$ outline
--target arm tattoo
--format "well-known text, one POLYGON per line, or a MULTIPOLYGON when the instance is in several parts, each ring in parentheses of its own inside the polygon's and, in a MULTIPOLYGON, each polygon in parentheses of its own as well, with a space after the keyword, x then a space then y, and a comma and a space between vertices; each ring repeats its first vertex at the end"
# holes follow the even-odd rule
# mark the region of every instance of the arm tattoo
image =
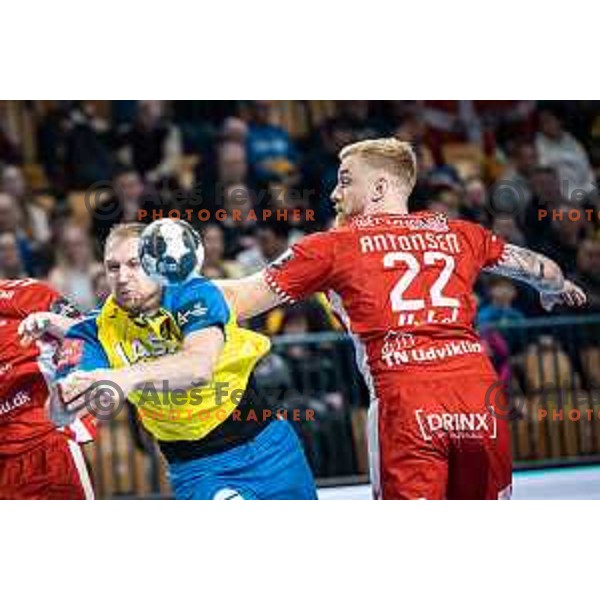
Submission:
POLYGON ((541 291, 548 292, 561 290, 564 282, 561 270, 553 261, 538 253, 510 244, 506 244, 501 260, 495 265, 483 269, 487 272, 523 281, 541 291))

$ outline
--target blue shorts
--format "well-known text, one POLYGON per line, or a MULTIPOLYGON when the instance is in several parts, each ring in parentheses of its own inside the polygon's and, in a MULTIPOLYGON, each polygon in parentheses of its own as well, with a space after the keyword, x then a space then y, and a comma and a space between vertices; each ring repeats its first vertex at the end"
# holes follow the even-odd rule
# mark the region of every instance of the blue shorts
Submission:
POLYGON ((218 454, 170 465, 169 470, 171 484, 177 499, 317 499, 314 480, 298 438, 290 424, 283 420, 275 420, 249 442, 218 454))

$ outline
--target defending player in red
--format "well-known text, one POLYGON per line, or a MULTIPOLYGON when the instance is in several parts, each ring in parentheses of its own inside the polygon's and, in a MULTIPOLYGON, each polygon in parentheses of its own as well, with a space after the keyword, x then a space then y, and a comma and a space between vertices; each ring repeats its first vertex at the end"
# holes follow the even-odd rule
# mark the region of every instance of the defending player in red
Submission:
MULTIPOLYGON (((93 425, 89 416, 83 421, 77 421, 68 428, 57 429, 48 417, 47 407, 52 389, 50 382, 54 374, 59 341, 50 335, 43 336, 34 344, 22 345, 18 333, 19 328, 27 339, 27 317, 34 311, 40 311, 36 318, 43 318, 43 313, 51 313, 58 319, 60 315, 72 317, 79 315, 72 306, 44 283, 31 279, 21 280, 0 280, 0 499, 93 499, 93 491, 79 444, 92 440, 93 425)), ((61 348, 62 361, 68 361, 76 348, 61 348)))
POLYGON ((496 418, 486 407, 486 393, 496 386, 497 378, 472 325, 476 306, 472 292, 477 275, 483 270, 522 280, 538 289, 543 306, 549 310, 556 304, 580 305, 587 300, 583 291, 564 278, 559 267, 546 257, 506 243, 482 226, 461 220, 447 220, 444 215, 428 212, 408 214, 408 199, 416 181, 415 155, 408 144, 392 138, 359 142, 341 150, 338 183, 331 196, 340 218, 337 228, 305 237, 268 268, 244 280, 219 282, 241 319, 251 316, 286 301, 295 301, 321 290, 328 293, 331 303, 355 341, 359 366, 371 393, 370 428, 371 478, 375 497, 388 499, 447 498, 496 499, 510 496, 512 471, 508 422, 496 418))

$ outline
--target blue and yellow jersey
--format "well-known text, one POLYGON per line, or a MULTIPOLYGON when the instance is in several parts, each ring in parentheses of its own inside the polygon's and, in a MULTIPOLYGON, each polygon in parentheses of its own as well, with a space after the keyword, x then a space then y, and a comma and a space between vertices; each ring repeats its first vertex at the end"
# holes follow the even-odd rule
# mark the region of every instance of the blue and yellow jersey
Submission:
POLYGON ((213 378, 209 384, 187 390, 182 398, 181 391, 172 397, 170 391, 153 387, 131 393, 128 400, 137 407, 140 419, 145 428, 160 441, 168 442, 203 439, 233 413, 248 383, 255 365, 270 350, 270 340, 264 336, 239 327, 220 289, 208 280, 199 277, 179 286, 164 287, 160 310, 154 316, 134 317, 129 315, 110 297, 96 314, 90 316, 70 329, 66 337, 84 341, 78 369, 122 368, 135 363, 153 360, 167 353, 175 353, 181 349, 186 335, 213 326, 222 327, 225 337, 224 346, 215 368, 213 378))

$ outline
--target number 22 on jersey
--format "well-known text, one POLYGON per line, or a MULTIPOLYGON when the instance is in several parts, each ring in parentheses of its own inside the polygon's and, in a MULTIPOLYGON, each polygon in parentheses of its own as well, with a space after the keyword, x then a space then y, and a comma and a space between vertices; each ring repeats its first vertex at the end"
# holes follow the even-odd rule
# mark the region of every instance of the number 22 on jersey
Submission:
POLYGON ((428 251, 423 254, 423 265, 430 266, 440 263, 442 268, 437 278, 423 297, 408 299, 404 297, 405 293, 422 271, 422 265, 413 254, 406 252, 391 252, 384 255, 383 260, 384 269, 397 269, 399 265, 403 265, 405 270, 393 287, 390 293, 391 308, 394 313, 400 313, 398 320, 398 325, 417 325, 421 323, 417 319, 418 311, 425 311, 424 316, 426 323, 444 322, 453 322, 457 320, 460 303, 458 298, 454 298, 444 294, 444 290, 454 272, 455 266, 455 261, 453 257, 442 252, 434 251, 428 251), (451 309, 442 311, 445 317, 441 317, 440 309, 451 309))

